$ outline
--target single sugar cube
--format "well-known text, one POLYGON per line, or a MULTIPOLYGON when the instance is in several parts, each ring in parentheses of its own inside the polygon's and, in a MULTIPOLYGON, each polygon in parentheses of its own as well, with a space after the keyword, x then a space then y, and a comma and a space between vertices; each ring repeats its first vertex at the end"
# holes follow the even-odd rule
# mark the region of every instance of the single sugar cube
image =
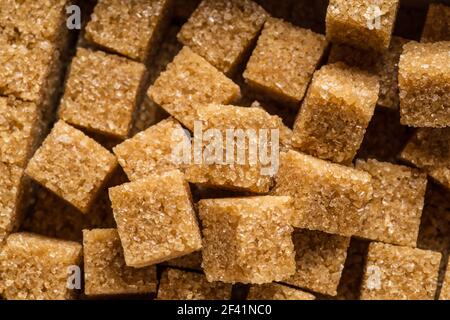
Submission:
POLYGON ((431 42, 446 41, 450 41, 450 7, 446 5, 438 3, 431 3, 429 6, 424 28, 423 29, 421 38, 421 42, 431 42))
POLYGON ((371 49, 382 52, 388 48, 390 43, 399 4, 399 0, 330 0, 326 17, 326 34, 328 39, 333 42, 346 44, 365 49, 371 49))
POLYGON ((373 242, 369 245, 369 249, 361 291, 361 300, 433 300, 436 291, 441 254, 436 252, 373 242))
POLYGON ((91 204, 97 195, 104 182, 108 179, 117 165, 114 155, 80 131, 62 121, 58 121, 53 128, 48 136, 29 162, 26 170, 26 174, 45 187, 84 213, 87 213, 91 204))
POLYGON ((232 285, 220 282, 213 282, 207 281, 206 277, 203 274, 168 268, 162 272, 157 298, 159 300, 227 300, 231 299, 232 285))
POLYGON ((293 147, 303 152, 325 160, 345 164, 351 163, 357 152, 363 140, 365 132, 373 115, 378 97, 379 85, 377 78, 356 68, 351 68, 342 63, 323 66, 314 76, 305 99, 295 122, 292 143, 293 147))
POLYGON ((60 119, 79 127, 106 135, 121 138, 125 138, 128 134, 132 121, 133 113, 137 105, 146 70, 144 65, 118 56, 82 48, 78 48, 76 57, 72 61, 59 112, 60 119))
POLYGON ((156 287, 157 283, 156 274, 156 266, 152 266, 138 269, 126 266, 124 258, 123 251, 119 236, 116 229, 95 229, 91 230, 83 230, 83 250, 84 260, 85 294, 89 296, 128 294, 143 294, 156 293, 156 287))
POLYGON ((16 233, 10 235, 6 240, 4 247, 0 251, 0 291, 7 300, 62 300, 74 298, 75 293, 74 289, 69 289, 70 276, 73 276, 80 275, 79 267, 82 257, 82 246, 75 242, 66 241, 49 238, 29 233, 16 233))
POLYGON ((331 296, 336 296, 344 264, 347 256, 347 252, 350 242, 350 238, 325 233, 318 231, 314 231, 303 229, 296 229, 293 235, 293 239, 296 255, 296 273, 283 282, 296 286, 308 289, 312 291, 331 296))
POLYGON ((350 236, 358 232, 365 220, 361 213, 372 197, 373 188, 371 183, 372 177, 366 172, 318 159, 295 151, 289 151, 280 153, 280 168, 272 194, 280 196, 292 196, 294 203, 294 212, 293 223, 295 227, 321 231, 344 236, 350 236))
POLYGON ((269 284, 256 285, 252 285, 249 290, 247 297, 247 300, 315 300, 315 296, 309 293, 280 284, 276 283, 267 283, 269 284))
POLYGON ((212 199, 198 201, 199 213, 203 228, 203 260, 202 265, 208 281, 221 281, 229 283, 241 282, 259 284, 283 280, 295 273, 294 249, 291 236, 293 230, 291 226, 292 210, 292 201, 290 197, 259 196, 261 197, 212 199))
POLYGON ((313 32, 309 30, 300 28, 278 19, 269 19, 265 25, 243 75, 247 83, 252 87, 259 91, 284 102, 295 104, 299 103, 303 98, 312 76, 327 46, 327 42, 324 36, 313 32))
POLYGON ((202 271, 201 262, 202 264, 202 252, 200 251, 196 251, 196 252, 170 260, 164 262, 163 265, 167 266, 172 267, 202 271))
POLYGON ((450 263, 447 263, 447 265, 444 279, 443 283, 439 297, 440 300, 450 300, 450 263))
POLYGON ((118 231, 124 250, 125 259, 127 266, 139 268, 151 265, 192 253, 202 248, 200 232, 191 200, 189 187, 181 172, 175 170, 156 175, 149 175, 144 179, 139 180, 109 189, 110 198, 112 202, 113 213, 117 224, 118 231))
POLYGON ((156 103, 162 107, 185 126, 192 131, 196 118, 196 111, 195 107, 197 104, 216 103, 228 104, 240 98, 240 90, 239 86, 229 79, 204 59, 187 47, 183 48, 174 59, 161 74, 152 86, 148 90, 147 95, 156 103))
POLYGON ((146 62, 149 56, 154 53, 160 39, 170 17, 169 12, 171 0, 139 0, 135 1, 119 0, 100 0, 97 4, 86 27, 85 37, 91 42, 99 46, 122 55, 141 62, 146 62))
POLYGON ((150 174, 177 169, 181 167, 173 157, 174 151, 177 146, 185 142, 190 143, 189 139, 182 127, 175 119, 171 118, 164 120, 137 134, 133 137, 112 148, 117 158, 119 163, 127 174, 128 178, 132 181, 144 178, 150 174))
POLYGON ((399 158, 423 170, 436 181, 443 185, 445 187, 450 189, 450 128, 420 128, 408 142, 401 153, 399 158))
POLYGON ((203 0, 188 20, 181 29, 178 35, 179 41, 207 60, 211 64, 224 73, 229 75, 235 72, 238 67, 250 48, 252 43, 257 37, 266 19, 267 14, 261 7, 251 0, 203 0))
POLYGON ((450 41, 445 42, 425 43, 419 43, 412 41, 404 45, 399 65, 399 75, 398 80, 400 92, 400 105, 401 123, 413 127, 443 127, 450 126, 450 57, 448 53, 450 50, 450 41))

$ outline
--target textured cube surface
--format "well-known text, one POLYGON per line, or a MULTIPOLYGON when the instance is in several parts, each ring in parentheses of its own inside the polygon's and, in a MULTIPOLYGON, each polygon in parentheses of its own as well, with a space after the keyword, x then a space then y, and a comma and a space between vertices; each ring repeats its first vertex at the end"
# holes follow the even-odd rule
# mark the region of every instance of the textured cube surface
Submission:
POLYGON ((123 251, 119 236, 116 229, 93 229, 93 230, 83 230, 83 246, 84 264, 85 286, 85 294, 89 296, 96 295, 137 294, 156 292, 156 266, 152 266, 138 269, 126 266, 124 258, 123 251))
POLYGON ((309 30, 296 27, 288 23, 278 19, 269 19, 266 23, 259 39, 245 70, 244 77, 249 85, 270 96, 281 99, 286 102, 299 103, 303 97, 313 74, 325 50, 327 43, 324 36, 313 32, 309 30))
POLYGON ((251 286, 248 293, 247 300, 315 300, 315 296, 309 293, 280 284, 276 283, 268 283, 270 284, 255 285, 251 286))
POLYGON ((0 243, 5 239, 7 235, 20 225, 21 202, 21 196, 23 192, 23 170, 18 166, 6 164, 0 161, 0 243))
POLYGON ((436 252, 406 247, 402 247, 374 242, 370 244, 363 281, 361 292, 361 299, 366 300, 381 300, 385 299, 392 300, 429 300, 434 298, 437 282, 441 254, 436 252))
POLYGON ((171 171, 156 175, 149 175, 147 178, 109 189, 114 215, 117 225, 118 231, 124 250, 126 265, 134 267, 142 267, 152 265, 197 251, 201 248, 201 240, 200 233, 191 201, 189 188, 182 173, 178 171, 171 171))
POLYGON ((217 199, 200 200, 199 204, 199 213, 203 228, 203 261, 202 266, 209 281, 253 283, 259 284, 282 280, 292 275, 295 271, 294 249, 291 237, 292 229, 290 225, 291 217, 291 197, 282 197, 264 196, 260 197, 217 199))
POLYGON ((427 182, 426 175, 415 169, 374 160, 367 161, 356 161, 356 168, 367 172, 372 175, 373 195, 372 199, 363 212, 367 220, 357 235, 361 237, 393 244, 416 247, 423 207, 427 182))
POLYGON ((450 41, 450 7, 443 4, 435 3, 431 3, 429 6, 424 28, 422 32, 421 42, 429 42, 446 41, 450 41))
POLYGON ((178 270, 168 268, 162 274, 158 292, 157 299, 162 300, 229 300, 231 296, 232 285, 219 282, 208 282, 203 274, 178 270))
POLYGON ((240 88, 210 64, 204 59, 187 47, 184 47, 150 88, 147 93, 152 100, 161 106, 169 113, 189 129, 193 130, 193 123, 196 118, 196 114, 195 105, 199 103, 220 103, 227 104, 232 102, 240 97, 240 88))
POLYGON ((388 48, 390 42, 399 3, 399 0, 331 0, 327 9, 326 24, 326 32, 327 38, 334 42, 347 44, 362 48, 373 49, 377 51, 383 51, 388 48))
POLYGON ((439 297, 440 300, 450 300, 450 264, 447 264, 446 271, 442 287, 439 297))
POLYGON ((450 41, 445 42, 425 43, 410 42, 404 45, 399 65, 399 75, 398 80, 400 91, 400 102, 401 122, 406 125, 416 127, 443 127, 450 126, 450 57, 448 53, 450 50, 450 41))
POLYGON ((345 236, 349 236, 358 231, 365 221, 364 217, 360 213, 367 203, 371 200, 373 189, 371 183, 371 177, 368 173, 341 165, 335 164, 293 151, 280 154, 280 168, 273 194, 291 196, 294 201, 294 212, 293 225, 296 227, 322 231, 345 236))
POLYGON ((373 115, 379 91, 378 78, 354 68, 350 68, 341 62, 323 67, 314 75, 312 82, 295 123, 292 145, 301 151, 319 158, 335 162, 347 164, 351 162, 356 154, 363 140, 365 131, 373 115))
POLYGON ((284 282, 316 292, 332 296, 336 296, 341 275, 347 255, 347 251, 350 242, 350 238, 325 233, 318 231, 312 231, 304 229, 298 229, 294 231, 293 240, 296 253, 296 273, 284 282))
POLYGON ((27 175, 31 177, 39 183, 59 196, 83 212, 87 212, 92 202, 95 198, 100 188, 115 168, 117 164, 115 157, 108 151, 99 144, 81 132, 62 121, 58 121, 54 126, 51 132, 47 137, 42 145, 36 152, 28 164, 26 171, 27 175))
POLYGON ((68 267, 78 266, 81 261, 82 247, 79 243, 52 239, 28 233, 16 233, 9 236, 4 247, 0 252, 0 290, 6 299, 51 300, 57 299, 59 300, 72 298, 74 294, 73 290, 67 288, 69 271, 68 267))

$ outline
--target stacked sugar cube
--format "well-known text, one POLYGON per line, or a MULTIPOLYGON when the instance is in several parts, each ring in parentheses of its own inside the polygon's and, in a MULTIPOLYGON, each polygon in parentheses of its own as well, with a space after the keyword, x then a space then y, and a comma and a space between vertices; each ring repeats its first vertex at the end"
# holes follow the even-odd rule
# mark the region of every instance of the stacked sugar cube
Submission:
POLYGON ((0 297, 7 299, 48 299, 146 297, 161 299, 233 299, 241 296, 250 300, 371 299, 449 299, 448 253, 450 248, 450 54, 449 7, 439 3, 413 9, 423 12, 423 26, 412 36, 397 26, 410 9, 396 0, 309 1, 235 0, 102 0, 78 3, 65 0, 37 1, 0 0, 0 161, 0 297), (224 142, 214 151, 235 161, 211 161, 211 140, 228 135, 230 129, 246 132, 276 132, 271 141, 257 142, 275 155, 267 171, 267 156, 251 159, 250 135, 243 145, 234 136, 232 153, 224 142), (83 15, 81 32, 66 29, 66 7, 80 4, 83 15), (36 28, 27 23, 29 15, 42 22, 36 28), (250 155, 243 161, 236 161, 238 155, 250 155))

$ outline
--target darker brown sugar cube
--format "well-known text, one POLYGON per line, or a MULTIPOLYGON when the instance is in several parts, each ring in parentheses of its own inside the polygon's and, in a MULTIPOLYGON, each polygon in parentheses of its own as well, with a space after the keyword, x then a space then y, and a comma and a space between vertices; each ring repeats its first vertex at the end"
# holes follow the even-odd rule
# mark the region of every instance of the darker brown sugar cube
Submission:
POLYGON ((438 3, 431 3, 429 6, 424 28, 423 29, 421 38, 421 42, 429 42, 446 41, 450 41, 450 6, 438 3))

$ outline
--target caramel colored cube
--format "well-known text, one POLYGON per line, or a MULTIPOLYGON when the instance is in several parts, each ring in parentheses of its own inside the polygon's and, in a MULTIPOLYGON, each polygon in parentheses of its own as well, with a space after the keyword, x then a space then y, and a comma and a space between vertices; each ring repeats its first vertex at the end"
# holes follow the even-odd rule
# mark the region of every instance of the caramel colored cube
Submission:
POLYGON ((156 266, 152 266, 138 269, 126 266, 124 258, 123 251, 119 236, 116 229, 93 229, 93 230, 83 230, 83 247, 84 263, 85 285, 85 294, 89 296, 127 294, 141 294, 156 293, 156 286, 157 282, 156 275, 156 266))
POLYGON ((450 41, 450 7, 443 4, 435 3, 431 3, 429 6, 424 28, 422 32, 421 42, 431 42, 446 41, 450 41))
POLYGON ((201 262, 202 264, 202 253, 201 251, 197 251, 190 254, 164 262, 163 265, 167 266, 172 267, 187 269, 202 271, 201 262))
POLYGON ((114 55, 82 48, 78 48, 76 56, 72 62, 59 112, 60 118, 69 123, 88 130, 124 139, 128 134, 132 121, 133 113, 137 105, 140 91, 145 75, 145 65, 114 55))
POLYGON ((62 121, 58 121, 54 126, 51 132, 29 162, 26 170, 26 174, 45 187, 74 206, 82 212, 86 213, 89 209, 92 202, 95 198, 103 184, 117 166, 116 158, 108 151, 99 144, 80 131, 62 121))
POLYGON ((436 252, 407 247, 403 247, 373 242, 370 244, 363 281, 361 292, 361 300, 430 300, 434 299, 435 292, 437 285, 439 266, 441 258, 441 254, 436 252))
POLYGON ((389 46, 399 5, 399 0, 331 0, 327 9, 326 24, 326 34, 328 39, 334 42, 346 44, 365 49, 371 49, 382 52, 388 48, 389 46))
POLYGON ((240 98, 240 91, 239 86, 234 83, 210 64, 203 58, 196 54, 188 47, 184 47, 167 67, 166 71, 162 72, 153 85, 149 89, 147 93, 150 98, 189 129, 193 130, 194 121, 196 120, 196 104, 217 103, 228 104, 240 98))
POLYGON ((189 187, 182 173, 176 170, 166 172, 159 175, 148 175, 146 178, 109 189, 110 198, 112 202, 113 213, 117 224, 118 231, 124 250, 126 265, 138 268, 155 264, 191 253, 201 248, 201 237, 194 210, 192 206, 189 187))
POLYGON ((350 242, 350 238, 325 233, 318 231, 312 231, 304 229, 298 229, 294 231, 293 240, 296 253, 296 273, 284 282, 296 286, 308 289, 312 291, 331 296, 337 295, 337 290, 347 255, 347 251, 350 242))
POLYGON ((178 270, 168 268, 162 274, 157 297, 158 300, 227 300, 231 299, 232 285, 219 282, 209 282, 203 274, 178 270))
POLYGON ((309 293, 296 289, 281 284, 275 283, 268 283, 270 284, 254 285, 251 286, 248 293, 247 300, 315 300, 315 296, 309 293))
POLYGON ((303 152, 325 160, 345 164, 351 163, 357 152, 363 140, 365 132, 373 115, 378 97, 379 85, 377 78, 356 68, 351 68, 341 62, 325 66, 315 73, 304 102, 295 122, 292 143, 293 147, 303 152))
POLYGON ((425 43, 410 42, 404 45, 399 65, 399 75, 398 80, 400 92, 400 105, 401 123, 413 127, 443 127, 450 126, 450 57, 448 53, 450 50, 450 41, 445 42, 425 43))
POLYGON ((186 24, 184 24, 178 36, 179 41, 188 46, 195 52, 204 58, 219 70, 227 74, 232 74, 240 64, 254 40, 258 35, 266 19, 266 12, 258 5, 250 0, 203 0, 191 16, 186 24))
POLYGON ((447 264, 446 271, 443 283, 439 297, 440 300, 450 300, 450 264, 447 264))
POLYGON ((249 61, 243 76, 248 84, 259 91, 263 92, 267 95, 288 103, 297 104, 302 100, 312 76, 327 46, 327 43, 324 36, 305 29, 299 28, 281 20, 275 19, 269 19, 266 23, 260 37, 249 61))
POLYGON ((424 202, 427 182, 426 174, 422 173, 418 170, 407 167, 384 162, 379 162, 375 160, 362 161, 358 160, 356 163, 356 168, 367 172, 372 175, 373 197, 362 214, 366 217, 366 222, 357 235, 363 238, 394 244, 415 247, 417 244, 417 240, 424 202))
POLYGON ((238 282, 259 284, 282 280, 294 274, 295 268, 294 249, 291 236, 293 230, 290 224, 292 216, 291 197, 262 196, 261 197, 210 199, 198 201, 199 213, 203 228, 203 260, 202 265, 208 281, 220 281, 230 283, 238 282))
POLYGON ((272 192, 275 195, 292 196, 294 203, 294 214, 293 223, 295 227, 321 231, 344 236, 350 236, 359 231, 365 220, 361 213, 364 208, 371 199, 373 190, 371 182, 372 178, 367 172, 332 163, 293 151, 280 153, 280 166, 275 187, 272 192))
POLYGON ((62 300, 74 298, 74 289, 68 288, 70 274, 76 277, 77 273, 72 272, 71 269, 76 270, 81 262, 82 250, 82 246, 78 243, 53 239, 28 233, 16 233, 10 235, 6 240, 5 246, 0 252, 0 291, 7 300, 62 300))
POLYGON ((91 42, 110 51, 115 52, 134 60, 145 62, 150 55, 157 49, 158 41, 161 36, 170 17, 169 12, 169 7, 172 0, 139 0, 135 1, 119 0, 100 0, 97 4, 86 27, 85 37, 91 42))

